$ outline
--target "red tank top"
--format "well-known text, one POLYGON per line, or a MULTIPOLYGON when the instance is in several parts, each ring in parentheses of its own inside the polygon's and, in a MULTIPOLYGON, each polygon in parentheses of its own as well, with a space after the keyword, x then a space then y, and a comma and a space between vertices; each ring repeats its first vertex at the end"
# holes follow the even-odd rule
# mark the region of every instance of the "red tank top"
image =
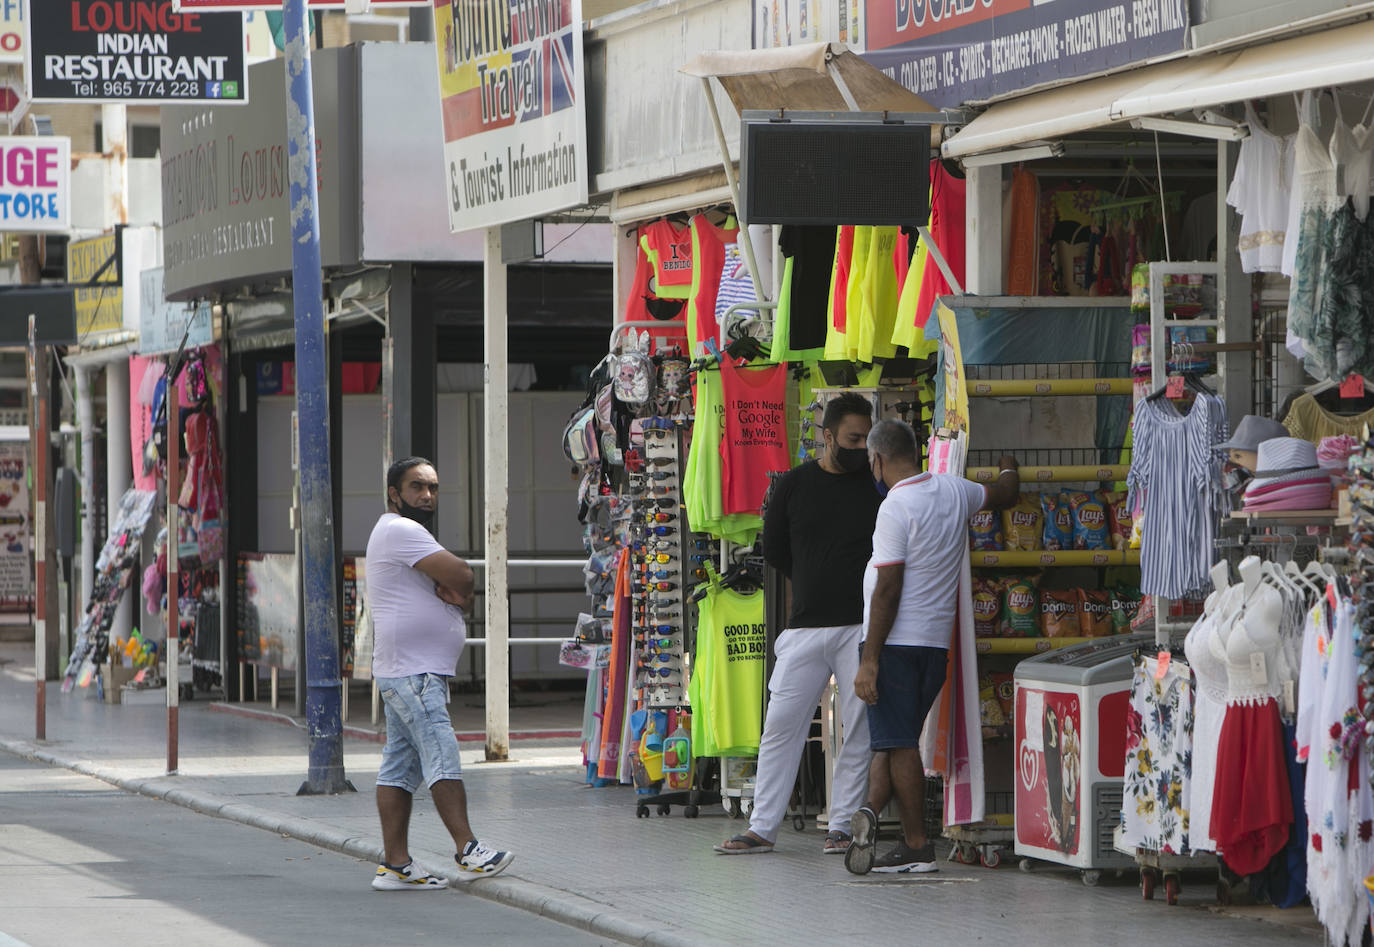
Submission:
POLYGON ((724 358, 720 363, 724 408, 723 431, 720 446, 722 465, 722 505, 724 514, 759 513, 769 484, 768 473, 789 470, 790 464, 786 431, 786 392, 787 364, 782 363, 761 368, 737 368, 724 358))
POLYGON ((845 333, 847 326, 847 299, 850 267, 852 259, 855 231, 854 226, 840 226, 837 240, 837 265, 832 287, 833 298, 832 319, 834 329, 845 333))

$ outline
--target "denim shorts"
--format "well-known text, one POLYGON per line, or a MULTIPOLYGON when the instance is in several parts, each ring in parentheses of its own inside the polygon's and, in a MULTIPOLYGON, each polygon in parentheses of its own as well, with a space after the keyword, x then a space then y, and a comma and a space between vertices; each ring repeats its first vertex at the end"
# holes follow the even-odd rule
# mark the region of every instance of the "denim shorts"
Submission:
POLYGON ((459 745, 448 713, 448 678, 443 675, 428 673, 396 678, 375 678, 385 706, 387 739, 377 780, 378 785, 400 788, 412 794, 423 784, 430 787, 439 780, 462 779, 459 745))
POLYGON ((876 687, 878 694, 877 703, 867 706, 871 750, 875 752, 900 748, 918 747, 925 720, 945 681, 948 649, 933 647, 888 645, 883 647, 879 659, 876 687))

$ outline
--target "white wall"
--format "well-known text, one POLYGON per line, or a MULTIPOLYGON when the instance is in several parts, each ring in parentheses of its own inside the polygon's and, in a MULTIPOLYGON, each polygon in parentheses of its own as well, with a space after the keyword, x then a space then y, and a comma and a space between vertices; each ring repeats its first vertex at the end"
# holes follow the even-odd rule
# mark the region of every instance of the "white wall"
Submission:
MULTIPOLYGON (((576 558, 582 556, 581 529, 576 519, 576 485, 560 446, 562 427, 583 396, 576 392, 510 392, 510 506, 509 547, 512 553, 536 553, 543 558, 576 558)), ((438 538, 446 547, 460 553, 479 554, 483 536, 481 395, 459 393, 438 395, 438 451, 435 460, 440 479, 438 538)), ((384 511, 381 398, 377 395, 343 396, 343 550, 346 555, 363 555, 375 519, 384 511)), ((296 402, 293 396, 271 396, 258 399, 259 552, 292 552, 295 540, 288 524, 293 474, 290 463, 290 418, 296 402)), ((586 609, 587 599, 581 592, 512 596, 512 637, 568 637, 578 612, 586 609), (530 618, 556 618, 565 623, 533 625, 530 618)), ((516 677, 563 675, 553 646, 515 647, 510 667, 516 677)), ((581 586, 580 570, 511 568, 511 587, 581 586)), ((482 666, 480 649, 470 649, 460 674, 475 660, 479 674, 482 666)))

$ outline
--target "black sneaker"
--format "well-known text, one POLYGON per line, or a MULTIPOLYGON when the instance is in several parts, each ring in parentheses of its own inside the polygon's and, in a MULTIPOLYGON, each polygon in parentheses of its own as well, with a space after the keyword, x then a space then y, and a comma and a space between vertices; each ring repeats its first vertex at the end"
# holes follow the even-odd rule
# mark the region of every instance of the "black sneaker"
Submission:
POLYGON ((899 841, 895 847, 874 861, 872 867, 873 872, 890 873, 930 873, 939 871, 933 844, 928 842, 919 849, 913 849, 903 841, 899 841))
POLYGON ((878 822, 877 814, 869 806, 861 806, 852 816, 851 828, 852 838, 850 844, 845 852, 845 868, 852 873, 861 875, 867 874, 874 865, 874 848, 876 841, 878 822))

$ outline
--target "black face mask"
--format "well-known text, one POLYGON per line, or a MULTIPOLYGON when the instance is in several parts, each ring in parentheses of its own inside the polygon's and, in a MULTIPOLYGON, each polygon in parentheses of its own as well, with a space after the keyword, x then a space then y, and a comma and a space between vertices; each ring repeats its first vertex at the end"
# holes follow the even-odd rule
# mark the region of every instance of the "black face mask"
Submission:
POLYGON ((866 448, 845 448, 836 446, 833 450, 835 462, 844 470, 849 473, 856 473, 867 468, 868 464, 868 452, 866 448))
POLYGON ((435 510, 410 505, 399 496, 397 501, 399 514, 416 522, 426 527, 433 518, 435 510))

